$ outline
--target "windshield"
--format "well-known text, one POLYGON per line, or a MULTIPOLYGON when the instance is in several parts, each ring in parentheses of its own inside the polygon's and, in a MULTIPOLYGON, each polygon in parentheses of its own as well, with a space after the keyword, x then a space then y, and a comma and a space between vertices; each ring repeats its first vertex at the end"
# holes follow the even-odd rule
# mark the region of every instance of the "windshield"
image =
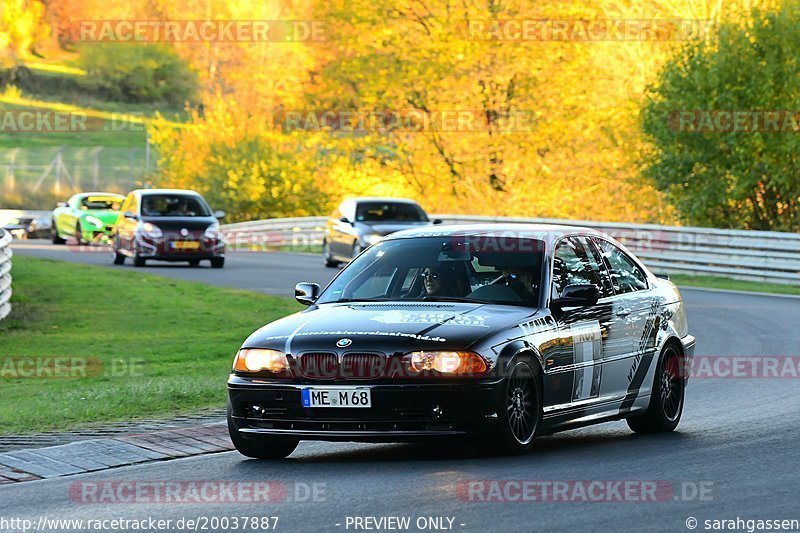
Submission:
POLYGON ((81 210, 110 210, 117 211, 120 209, 123 199, 122 197, 104 196, 88 196, 81 199, 81 210))
POLYGON ((542 270, 544 243, 539 240, 520 238, 503 238, 453 235, 453 236, 411 238, 384 241, 370 247, 343 270, 319 298, 318 303, 349 301, 467 301, 532 306, 538 305, 542 270))
POLYGON ((143 196, 141 210, 143 216, 153 217, 162 216, 199 217, 205 217, 210 216, 210 210, 201 198, 191 195, 165 194, 155 194, 143 196))
POLYGON ((361 222, 425 222, 429 220, 421 207, 416 204, 410 203, 365 202, 357 204, 356 217, 356 221, 361 222))

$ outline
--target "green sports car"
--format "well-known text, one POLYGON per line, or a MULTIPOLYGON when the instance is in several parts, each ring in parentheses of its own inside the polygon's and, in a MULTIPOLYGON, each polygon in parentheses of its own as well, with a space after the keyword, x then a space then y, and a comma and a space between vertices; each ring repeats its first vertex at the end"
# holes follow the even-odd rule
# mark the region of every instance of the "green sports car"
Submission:
POLYGON ((124 196, 116 193, 98 192, 78 193, 65 202, 59 202, 52 216, 53 244, 64 244, 67 238, 73 237, 79 244, 103 242, 109 238, 108 226, 114 224, 117 220, 124 196))

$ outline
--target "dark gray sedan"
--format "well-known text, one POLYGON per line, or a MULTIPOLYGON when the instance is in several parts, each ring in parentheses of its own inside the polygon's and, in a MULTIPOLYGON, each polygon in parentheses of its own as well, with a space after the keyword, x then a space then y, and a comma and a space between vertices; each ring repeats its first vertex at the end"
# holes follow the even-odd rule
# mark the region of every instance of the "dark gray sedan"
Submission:
POLYGON ((413 199, 362 197, 344 200, 332 214, 326 226, 323 244, 323 255, 326 266, 335 267, 354 258, 369 246, 387 235, 398 231, 437 224, 439 220, 430 221, 424 210, 413 199))

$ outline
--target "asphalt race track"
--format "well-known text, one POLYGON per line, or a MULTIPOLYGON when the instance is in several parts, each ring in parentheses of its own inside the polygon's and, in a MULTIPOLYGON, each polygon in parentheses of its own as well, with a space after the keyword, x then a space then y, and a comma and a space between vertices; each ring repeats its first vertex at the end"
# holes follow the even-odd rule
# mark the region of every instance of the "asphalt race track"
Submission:
POLYGON ((28 241, 15 241, 12 246, 14 253, 29 255, 42 258, 64 260, 87 264, 105 265, 130 271, 134 270, 192 281, 250 290, 284 296, 294 296, 294 285, 300 281, 308 281, 326 284, 339 269, 324 267, 321 257, 315 254, 304 253, 252 252, 247 251, 228 253, 224 269, 212 269, 207 261, 202 261, 199 267, 191 268, 186 263, 150 262, 142 269, 133 266, 129 258, 123 266, 112 265, 112 255, 108 248, 91 246, 78 247, 73 245, 52 245, 48 240, 30 240, 28 241))
MULTIPOLYGON (((124 468, 97 473, 0 487, 0 516, 61 519, 172 518, 279 516, 276 531, 356 531, 351 517, 410 517, 411 531, 416 531, 419 517, 448 517, 456 531, 676 531, 705 530, 705 519, 800 519, 800 508, 794 503, 800 491, 798 468, 800 441, 800 379, 695 379, 689 383, 683 420, 675 434, 635 437, 621 421, 541 438, 532 455, 509 458, 483 457, 476 450, 415 445, 383 445, 303 443, 287 461, 269 462, 249 461, 235 452, 124 468), (76 482, 94 482, 104 480, 122 482, 187 481, 276 482, 282 502, 262 504, 135 504, 99 505, 75 502, 76 482), (472 501, 463 489, 468 480, 609 481, 656 481, 670 484, 675 489, 649 502, 524 501, 503 503, 472 501)), ((696 355, 796 356, 800 348, 800 299, 684 289, 683 293, 690 321, 690 332, 698 338, 696 355)), ((326 282, 337 270, 323 267, 320 257, 288 253, 231 253, 223 270, 172 265, 142 269, 150 273, 289 296, 296 281, 326 282)), ((54 247, 40 240, 14 245, 14 253, 99 264, 114 268, 108 253, 72 253, 65 247, 54 247)), ((209 530, 232 531, 220 525, 209 530)))

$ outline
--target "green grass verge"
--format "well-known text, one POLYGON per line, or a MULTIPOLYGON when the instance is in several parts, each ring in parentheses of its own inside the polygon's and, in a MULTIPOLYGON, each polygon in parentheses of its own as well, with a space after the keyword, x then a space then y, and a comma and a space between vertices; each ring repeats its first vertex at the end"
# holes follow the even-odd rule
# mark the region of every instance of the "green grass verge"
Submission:
POLYGON ((709 276, 670 275, 670 280, 674 283, 679 286, 735 290, 753 292, 757 292, 800 295, 800 285, 793 285, 735 280, 730 278, 709 276))
POLYGON ((196 410, 225 407, 225 383, 235 352, 247 335, 264 324, 302 308, 293 300, 169 279, 142 273, 15 256, 13 266, 14 289, 12 314, 0 323, 0 434, 66 429, 82 425, 157 416, 169 416, 196 410), (10 357, 38 358, 52 356, 91 358, 86 378, 9 378, 10 357), (102 372, 92 378, 95 360, 102 361, 102 372))

